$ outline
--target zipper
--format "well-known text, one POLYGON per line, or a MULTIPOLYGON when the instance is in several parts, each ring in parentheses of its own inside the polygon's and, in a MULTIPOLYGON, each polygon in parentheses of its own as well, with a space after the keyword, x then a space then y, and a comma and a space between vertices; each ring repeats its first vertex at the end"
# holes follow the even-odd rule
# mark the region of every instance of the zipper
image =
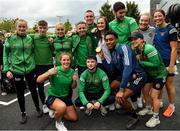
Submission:
POLYGON ((23 38, 21 38, 22 42, 23 50, 22 49, 23 53, 23 62, 25 74, 26 74, 25 62, 24 49, 24 43, 23 38))

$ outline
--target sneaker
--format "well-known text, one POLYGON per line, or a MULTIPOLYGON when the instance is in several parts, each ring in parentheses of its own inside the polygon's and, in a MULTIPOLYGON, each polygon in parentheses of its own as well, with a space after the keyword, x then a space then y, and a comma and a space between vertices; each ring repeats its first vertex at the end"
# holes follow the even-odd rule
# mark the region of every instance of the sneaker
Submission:
POLYGON ((100 110, 102 116, 106 116, 106 115, 108 112, 105 107, 101 105, 100 110))
POLYGON ((160 125, 160 121, 159 118, 155 118, 154 116, 152 117, 147 121, 145 125, 148 127, 154 127, 158 125, 159 123, 160 125))
POLYGON ((79 109, 81 110, 85 110, 85 107, 84 106, 80 106, 79 109))
POLYGON ((135 129, 137 124, 139 121, 139 119, 137 118, 133 118, 129 121, 128 122, 126 125, 126 128, 129 130, 131 130, 135 129))
POLYGON ((137 104, 138 108, 142 108, 143 106, 142 98, 140 97, 141 98, 137 98, 137 104))
POLYGON ((54 118, 55 116, 55 111, 51 109, 49 109, 49 114, 50 118, 54 118))
POLYGON ((178 65, 180 63, 178 59, 177 58, 176 62, 178 65))
POLYGON ((121 109, 121 105, 117 103, 115 105, 116 110, 117 109, 121 109))
POLYGON ((39 118, 43 116, 43 111, 40 109, 35 110, 37 111, 37 117, 39 118))
POLYGON ((20 122, 21 124, 25 124, 27 121, 27 116, 25 112, 24 111, 21 115, 21 119, 20 122))
POLYGON ((111 103, 108 107, 109 111, 114 111, 115 109, 115 107, 114 102, 112 105, 111 103))
POLYGON ((49 111, 49 109, 45 103, 42 108, 44 114, 48 113, 49 111))
POLYGON ((138 112, 138 115, 143 116, 147 114, 150 115, 154 114, 153 113, 152 109, 144 108, 142 110, 138 112))
POLYGON ((6 96, 8 94, 6 92, 2 92, 1 94, 2 96, 6 96))
POLYGON ((92 110, 90 109, 86 109, 85 112, 86 115, 89 116, 92 114, 92 110))
POLYGON ((68 131, 66 127, 65 127, 63 122, 62 121, 58 122, 56 120, 55 126, 58 130, 59 131, 68 131))
POLYGON ((170 106, 168 106, 168 107, 163 114, 165 117, 171 117, 173 114, 175 110, 176 109, 174 109, 170 106))

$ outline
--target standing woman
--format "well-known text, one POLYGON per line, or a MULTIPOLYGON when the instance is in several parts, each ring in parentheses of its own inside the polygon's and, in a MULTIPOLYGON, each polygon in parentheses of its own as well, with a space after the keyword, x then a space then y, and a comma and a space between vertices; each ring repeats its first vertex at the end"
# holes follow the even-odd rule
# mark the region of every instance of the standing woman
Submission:
MULTIPOLYGON (((94 28, 92 32, 94 34, 98 47, 96 51, 97 52, 101 51, 101 49, 107 62, 110 63, 111 59, 111 56, 108 48, 106 44, 104 39, 104 35, 106 32, 107 30, 108 32, 108 25, 107 21, 105 17, 99 17, 97 20, 97 28, 94 28), (99 51, 98 49, 99 47, 99 51)), ((102 61, 100 57, 98 56, 100 55, 96 55, 97 59, 98 64, 99 63, 102 63, 102 61)))
POLYGON ((41 75, 37 78, 37 82, 40 83, 44 82, 45 80, 49 79, 50 83, 50 87, 48 89, 48 97, 46 101, 47 106, 51 109, 55 111, 55 115, 56 123, 55 125, 58 130, 62 131, 66 131, 67 129, 61 121, 63 117, 68 120, 73 121, 77 121, 78 118, 77 113, 74 106, 72 102, 71 95, 72 91, 71 93, 72 88, 75 88, 77 84, 77 80, 78 76, 75 74, 74 70, 70 68, 71 60, 72 56, 68 53, 62 53, 60 56, 60 60, 61 66, 58 66, 50 69, 45 73, 41 75))
POLYGON ((60 65, 59 58, 60 54, 63 52, 67 52, 71 54, 72 52, 72 43, 71 38, 69 38, 65 36, 65 28, 63 24, 61 23, 60 23, 56 25, 55 30, 56 35, 54 39, 54 46, 56 57, 56 65, 60 65))
POLYGON ((169 72, 167 77, 166 86, 168 96, 169 100, 169 105, 165 112, 162 114, 167 117, 171 117, 175 110, 175 104, 174 106, 175 101, 175 97, 176 93, 175 92, 175 88, 173 84, 175 68, 175 63, 177 55, 177 30, 171 24, 167 24, 165 21, 165 12, 162 10, 156 10, 154 14, 154 21, 156 25, 155 32, 154 43, 156 48, 159 52, 162 58, 165 65, 168 69, 169 72))
POLYGON ((6 39, 4 48, 3 57, 3 69, 9 79, 14 79, 14 83, 16 87, 17 96, 21 112, 21 118, 20 123, 23 124, 27 122, 27 118, 25 108, 25 103, 24 92, 26 87, 24 81, 24 76, 28 84, 30 92, 31 92, 32 98, 39 116, 41 113, 41 109, 40 111, 38 97, 36 87, 35 65, 33 50, 33 46, 32 39, 29 35, 28 37, 26 32, 28 27, 27 28, 27 23, 24 19, 20 19, 16 21, 16 33, 12 35, 8 38, 6 39))

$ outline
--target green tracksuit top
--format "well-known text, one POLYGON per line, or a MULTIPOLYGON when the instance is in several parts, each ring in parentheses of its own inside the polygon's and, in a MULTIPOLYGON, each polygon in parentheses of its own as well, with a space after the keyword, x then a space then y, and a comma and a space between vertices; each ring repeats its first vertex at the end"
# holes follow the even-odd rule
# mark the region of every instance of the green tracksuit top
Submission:
POLYGON ((34 69, 35 69, 35 62, 34 58, 33 45, 32 38, 29 36, 19 36, 15 34, 10 37, 6 39, 4 47, 3 58, 3 70, 4 72, 11 71, 16 74, 22 75, 26 74, 30 72, 34 69))
POLYGON ((73 80, 72 78, 74 74, 74 70, 70 68, 68 71, 63 71, 61 66, 57 66, 56 68, 58 73, 49 77, 50 85, 48 88, 48 96, 62 97, 66 97, 70 95, 69 93, 70 93, 72 89, 71 85, 72 85, 73 80))
POLYGON ((87 33, 89 33, 87 34, 92 33, 92 31, 91 33, 92 29, 96 28, 97 26, 94 22, 92 25, 87 28, 87 33))
POLYGON ((48 43, 48 38, 50 38, 46 35, 42 35, 36 34, 34 35, 29 35, 31 36, 33 40, 34 48, 35 61, 36 65, 52 65, 53 63, 52 56, 53 58, 53 46, 52 48, 51 44, 48 43))
POLYGON ((86 35, 87 36, 81 36, 80 38, 80 36, 76 34, 77 35, 74 35, 72 36, 73 46, 74 63, 74 66, 80 65, 78 66, 86 67, 86 60, 88 56, 88 55, 93 54, 93 49, 92 40, 90 36, 86 35))
POLYGON ((142 51, 143 58, 144 59, 140 61, 140 65, 144 68, 148 75, 152 76, 151 77, 156 79, 165 77, 165 75, 166 77, 168 72, 165 66, 159 53, 152 44, 144 44, 143 53, 142 51))
POLYGON ((131 32, 133 32, 133 31, 138 29, 139 27, 135 19, 134 18, 125 16, 124 19, 125 20, 119 21, 116 19, 114 20, 109 23, 109 28, 115 32, 118 36, 118 40, 117 44, 118 43, 116 47, 120 44, 126 44, 130 45, 130 41, 129 43, 128 38, 129 37, 131 36, 131 32))
POLYGON ((67 52, 71 54, 72 54, 72 49, 73 45, 72 47, 72 42, 71 38, 64 37, 60 37, 56 36, 54 38, 54 46, 56 57, 56 65, 60 65, 60 62, 59 57, 62 52, 67 52))
POLYGON ((78 82, 78 94, 81 101, 83 105, 85 105, 89 102, 88 101, 85 96, 85 92, 88 93, 100 93, 103 89, 104 91, 104 92, 100 99, 98 100, 102 105, 104 101, 109 97, 111 89, 110 90, 109 82, 108 78, 105 72, 99 68, 97 68, 95 72, 92 72, 94 73, 88 71, 88 69, 87 69, 82 73, 78 82))

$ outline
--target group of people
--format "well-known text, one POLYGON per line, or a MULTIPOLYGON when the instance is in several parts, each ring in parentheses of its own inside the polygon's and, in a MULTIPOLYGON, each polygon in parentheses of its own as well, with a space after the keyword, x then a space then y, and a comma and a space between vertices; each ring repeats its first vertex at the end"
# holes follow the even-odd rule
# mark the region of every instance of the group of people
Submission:
POLYGON ((139 115, 144 115, 149 114, 153 116, 144 124, 148 127, 154 127, 160 124, 159 113, 163 87, 165 86, 167 90, 169 101, 169 105, 163 114, 166 117, 171 117, 175 110, 175 89, 173 83, 177 52, 177 31, 172 25, 165 22, 165 14, 163 10, 156 10, 153 15, 156 26, 154 27, 150 26, 150 15, 146 13, 140 16, 139 26, 134 18, 126 16, 126 12, 125 5, 121 2, 116 2, 113 7, 115 19, 108 23, 105 17, 99 17, 96 24, 94 21, 95 16, 93 11, 89 10, 85 11, 85 22, 81 21, 76 24, 76 31, 71 31, 66 34, 64 25, 60 23, 55 26, 55 35, 47 35, 48 27, 48 23, 42 19, 38 23, 38 34, 27 34, 27 22, 22 19, 16 20, 16 32, 5 40, 3 54, 3 70, 6 74, 7 78, 12 79, 15 85, 18 100, 21 112, 21 118, 20 122, 23 124, 27 122, 27 117, 25 107, 25 101, 24 94, 25 88, 24 77, 27 82, 37 112, 37 116, 41 117, 43 113, 54 112, 53 116, 56 121, 55 125, 58 130, 68 130, 63 124, 62 118, 72 121, 78 121, 78 114, 75 107, 80 107, 82 106, 86 108, 85 113, 90 116, 93 110, 100 110, 104 117, 107 113, 105 106, 117 103, 123 107, 130 114, 132 118, 126 125, 126 129, 134 129, 139 121, 139 115), (144 106, 141 111, 137 112, 137 100, 144 100, 144 106), (78 97, 73 103, 72 98, 73 89, 78 87, 78 97), (45 96, 44 89, 44 81, 49 80, 50 84, 48 88, 47 96, 45 96), (39 104, 38 93, 43 107, 42 110, 39 104), (141 97, 141 91, 143 95, 141 97))

